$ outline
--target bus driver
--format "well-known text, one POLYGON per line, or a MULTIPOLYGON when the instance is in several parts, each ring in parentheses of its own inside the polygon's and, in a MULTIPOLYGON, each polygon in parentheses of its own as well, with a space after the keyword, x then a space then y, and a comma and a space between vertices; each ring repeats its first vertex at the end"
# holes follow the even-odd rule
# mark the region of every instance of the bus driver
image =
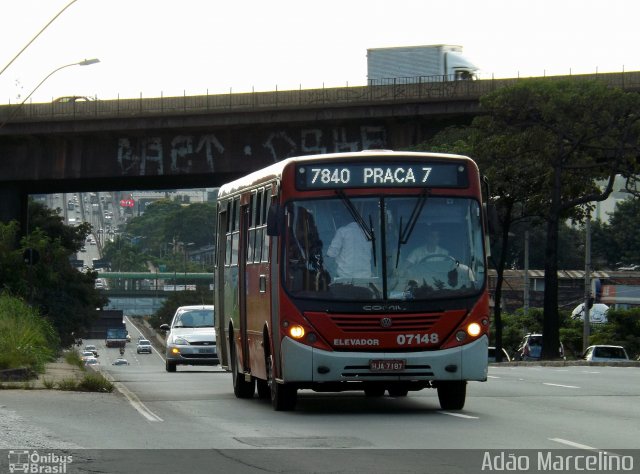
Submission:
POLYGON ((438 230, 431 228, 427 228, 425 235, 425 241, 424 245, 417 247, 411 252, 407 258, 407 262, 412 265, 424 261, 427 257, 436 256, 442 256, 442 258, 434 258, 434 260, 443 260, 450 255, 447 250, 439 246, 440 236, 438 230))

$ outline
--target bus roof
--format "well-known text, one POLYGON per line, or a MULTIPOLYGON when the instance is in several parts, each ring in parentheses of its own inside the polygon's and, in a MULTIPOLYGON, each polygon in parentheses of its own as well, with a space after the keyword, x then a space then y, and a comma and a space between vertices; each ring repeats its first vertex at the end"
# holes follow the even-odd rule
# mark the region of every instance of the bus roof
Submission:
POLYGON ((241 178, 225 184, 219 188, 218 195, 218 199, 234 194, 246 188, 258 185, 262 183, 266 183, 281 176, 285 167, 292 163, 302 163, 322 160, 322 161, 335 159, 337 160, 352 159, 358 161, 364 161, 373 157, 386 159, 390 158, 409 157, 436 158, 454 158, 472 161, 469 157, 461 155, 441 153, 381 150, 364 150, 359 152, 348 152, 298 156, 287 158, 271 165, 253 172, 241 178))

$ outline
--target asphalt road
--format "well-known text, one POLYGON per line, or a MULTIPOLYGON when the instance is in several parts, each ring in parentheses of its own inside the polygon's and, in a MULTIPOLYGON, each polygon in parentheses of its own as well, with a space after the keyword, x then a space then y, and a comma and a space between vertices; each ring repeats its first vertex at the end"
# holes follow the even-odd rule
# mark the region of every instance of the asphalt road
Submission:
MULTIPOLYGON (((91 341, 99 347, 101 366, 119 388, 114 394, 74 393, 55 391, 3 391, 0 395, 0 415, 11 416, 13 426, 22 426, 25 433, 33 432, 33 444, 28 437, 18 447, 36 448, 139 449, 160 449, 165 453, 174 453, 163 466, 178 458, 195 463, 199 453, 210 463, 208 456, 224 454, 217 462, 241 462, 248 472, 300 472, 348 472, 408 472, 473 472, 478 462, 474 457, 472 469, 456 464, 487 450, 575 450, 584 453, 637 449, 640 430, 640 367, 591 367, 491 366, 487 383, 470 382, 465 409, 457 412, 441 411, 435 390, 410 392, 408 397, 366 398, 362 392, 328 393, 301 391, 296 412, 276 412, 263 399, 239 400, 233 394, 230 374, 213 367, 179 367, 176 373, 166 373, 161 353, 135 354, 136 331, 129 329, 133 337, 125 352, 130 366, 111 366, 111 361, 119 356, 118 349, 105 349, 103 341, 91 341), (291 470, 290 459, 297 450, 303 450, 305 462, 291 470), (453 449, 478 450, 463 455, 445 451, 453 449), (167 449, 196 449, 190 457, 183 451, 163 451, 167 449), (341 461, 346 451, 353 454, 341 461)), ((9 440, 0 437, 0 447, 13 448, 9 440)), ((88 459, 105 459, 103 451, 88 459)), ((132 460, 132 465, 147 471, 132 460)), ((145 459, 144 450, 137 460, 145 459)), ((118 459, 110 459, 115 467, 118 459)))

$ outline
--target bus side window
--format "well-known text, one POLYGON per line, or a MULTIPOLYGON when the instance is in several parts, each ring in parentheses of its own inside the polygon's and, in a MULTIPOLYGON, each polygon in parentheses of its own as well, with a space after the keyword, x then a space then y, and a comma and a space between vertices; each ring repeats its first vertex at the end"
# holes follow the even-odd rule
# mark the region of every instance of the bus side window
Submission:
POLYGON ((255 209, 256 193, 252 192, 250 196, 249 204, 248 209, 248 219, 247 240, 246 263, 251 263, 253 262, 255 246, 255 227, 256 223, 255 216, 255 209))
POLYGON ((264 226, 262 231, 263 235, 263 248, 261 260, 263 262, 269 262, 269 240, 270 238, 267 231, 267 227, 268 213, 271 206, 271 188, 265 189, 263 204, 263 209, 262 213, 264 226))
POLYGON ((256 194, 255 208, 254 213, 255 218, 254 223, 255 229, 253 230, 254 234, 253 234, 255 250, 254 248, 253 263, 260 263, 263 250, 263 241, 262 237, 263 229, 263 208, 262 204, 264 189, 259 189, 256 194))
POLYGON ((239 197, 235 197, 232 202, 231 227, 231 241, 230 264, 232 266, 238 265, 239 236, 240 208, 239 197))

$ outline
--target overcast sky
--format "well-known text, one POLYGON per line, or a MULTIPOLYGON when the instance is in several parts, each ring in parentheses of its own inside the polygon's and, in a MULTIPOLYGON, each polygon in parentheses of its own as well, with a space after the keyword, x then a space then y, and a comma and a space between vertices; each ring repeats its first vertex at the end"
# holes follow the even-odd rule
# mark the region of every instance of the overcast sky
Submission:
MULTIPOLYGON (((278 0, 75 0, 0 76, 0 104, 21 102, 53 69, 88 58, 100 58, 99 65, 66 67, 52 75, 32 96, 32 102, 47 102, 57 97, 72 95, 96 96, 100 99, 146 97, 216 93, 280 90, 366 84, 366 48, 436 44, 455 44, 463 46, 465 55, 481 69, 481 78, 554 75, 640 70, 639 36, 640 0, 631 0, 278 0)), ((0 71, 71 0, 0 0, 0 71)))

